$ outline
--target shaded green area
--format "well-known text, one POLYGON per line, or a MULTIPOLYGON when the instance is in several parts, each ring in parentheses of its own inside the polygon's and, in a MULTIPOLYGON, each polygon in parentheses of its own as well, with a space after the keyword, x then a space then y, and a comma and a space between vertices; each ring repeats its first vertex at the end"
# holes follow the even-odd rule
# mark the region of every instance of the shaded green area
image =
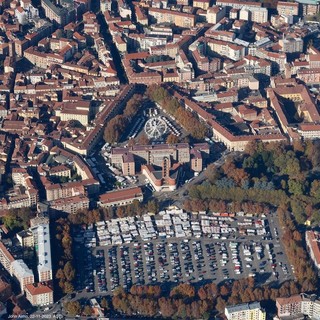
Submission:
POLYGON ((6 215, 2 217, 1 218, 2 223, 4 224, 6 228, 13 232, 18 232, 22 230, 25 230, 29 228, 30 219, 35 217, 35 211, 29 208, 19 208, 17 209, 10 209, 6 215))
POLYGON ((188 210, 197 210, 199 206, 203 210, 212 208, 220 200, 228 204, 235 202, 241 205, 245 203, 258 203, 273 207, 277 207, 284 204, 293 213, 298 224, 304 224, 308 218, 315 225, 320 224, 320 141, 308 141, 304 143, 298 141, 291 145, 280 143, 263 144, 258 142, 251 144, 243 155, 238 157, 229 157, 222 167, 209 166, 206 173, 208 180, 199 185, 192 186, 189 190, 189 199, 185 204, 188 210))

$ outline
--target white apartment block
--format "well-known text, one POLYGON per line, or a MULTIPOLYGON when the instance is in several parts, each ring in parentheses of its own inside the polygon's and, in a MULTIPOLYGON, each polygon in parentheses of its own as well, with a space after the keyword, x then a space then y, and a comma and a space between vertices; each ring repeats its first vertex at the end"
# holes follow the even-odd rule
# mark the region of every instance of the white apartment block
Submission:
POLYGON ((252 303, 247 303, 231 306, 226 307, 225 310, 225 316, 226 316, 228 320, 265 320, 266 318, 266 314, 265 310, 261 308, 261 306, 259 302, 254 302, 252 303))
POLYGON ((37 253, 38 259, 38 264, 37 268, 38 272, 39 282, 42 282, 52 280, 52 267, 51 254, 50 235, 49 224, 40 224, 31 228, 32 233, 33 231, 35 247, 37 253))
POLYGON ((262 8, 256 7, 258 8, 252 8, 245 6, 243 6, 240 11, 240 20, 257 22, 258 23, 264 23, 268 21, 268 11, 266 8, 262 8))
POLYGON ((19 259, 20 260, 14 260, 11 265, 11 275, 15 277, 18 280, 22 293, 25 289, 25 285, 34 283, 34 275, 32 270, 27 266, 23 260, 19 259))

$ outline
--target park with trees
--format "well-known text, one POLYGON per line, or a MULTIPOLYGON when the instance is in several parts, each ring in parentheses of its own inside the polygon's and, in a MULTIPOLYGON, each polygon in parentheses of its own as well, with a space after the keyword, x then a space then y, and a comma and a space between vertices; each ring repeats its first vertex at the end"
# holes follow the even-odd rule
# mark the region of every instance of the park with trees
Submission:
MULTIPOLYGON (((178 100, 170 94, 168 90, 158 85, 151 85, 147 90, 144 95, 140 94, 135 94, 127 103, 122 113, 115 116, 107 123, 104 133, 104 140, 109 143, 119 143, 124 134, 134 117, 141 109, 145 97, 152 101, 159 104, 166 113, 175 118, 176 121, 188 132, 189 136, 187 140, 190 138, 196 141, 202 141, 207 135, 209 131, 206 125, 199 119, 197 115, 181 106, 178 100)), ((180 139, 176 136, 169 134, 166 141, 168 143, 177 143, 180 139)), ((138 144, 145 144, 150 143, 143 134, 138 144)))
POLYGON ((285 205, 288 210, 293 213, 296 221, 299 225, 303 225, 308 219, 313 225, 318 225, 320 221, 320 141, 296 141, 291 145, 284 143, 265 143, 257 142, 251 143, 243 154, 235 156, 229 156, 220 168, 213 164, 208 167, 206 173, 206 180, 201 184, 192 186, 189 190, 189 196, 185 203, 185 209, 191 211, 203 210, 236 212, 241 211, 257 214, 268 213, 281 205, 285 205))
POLYGON ((153 85, 148 87, 146 94, 148 98, 161 106, 169 115, 173 116, 176 120, 189 134, 191 138, 197 141, 202 140, 206 137, 208 133, 208 129, 205 123, 200 120, 197 115, 188 110, 181 106, 177 98, 173 97, 166 88, 158 85, 153 85))

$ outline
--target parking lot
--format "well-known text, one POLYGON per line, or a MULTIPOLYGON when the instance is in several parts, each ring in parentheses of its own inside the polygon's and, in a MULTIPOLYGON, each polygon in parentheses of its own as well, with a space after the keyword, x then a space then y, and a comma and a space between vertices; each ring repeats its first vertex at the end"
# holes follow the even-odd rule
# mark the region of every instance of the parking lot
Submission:
MULTIPOLYGON (((240 242, 226 241, 219 241, 191 239, 179 240, 173 239, 169 241, 157 240, 148 242, 138 241, 128 245, 116 246, 99 247, 99 251, 104 250, 106 258, 106 278, 107 286, 106 291, 112 291, 119 285, 128 290, 134 284, 157 284, 165 281, 174 282, 189 282, 193 283, 208 280, 220 282, 226 279, 238 279, 254 275, 262 283, 288 279, 292 276, 287 263, 281 261, 277 264, 275 258, 276 254, 271 254, 274 258, 270 259, 266 246, 252 240, 240 242)), ((273 252, 279 252, 276 246, 273 252)), ((99 286, 99 292, 104 291, 99 286)))
POLYGON ((102 222, 85 230, 78 231, 76 238, 77 246, 80 251, 79 262, 83 257, 84 269, 83 273, 77 274, 84 290, 100 293, 110 293, 119 286, 129 289, 134 284, 156 284, 166 282, 186 282, 195 283, 209 280, 219 282, 229 279, 239 279, 253 275, 260 284, 281 282, 293 278, 294 272, 288 262, 279 239, 281 231, 277 229, 277 219, 274 214, 264 218, 249 217, 240 215, 236 217, 215 216, 202 214, 188 214, 180 210, 168 210, 157 217, 146 215, 141 218, 125 218, 102 222))

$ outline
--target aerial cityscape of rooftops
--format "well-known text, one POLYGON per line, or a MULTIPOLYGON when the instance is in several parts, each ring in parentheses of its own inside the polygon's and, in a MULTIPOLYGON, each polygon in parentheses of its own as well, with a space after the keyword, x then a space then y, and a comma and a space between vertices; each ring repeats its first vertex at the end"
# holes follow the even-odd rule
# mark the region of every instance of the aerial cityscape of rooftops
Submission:
POLYGON ((0 4, 0 319, 44 318, 49 319, 178 319, 271 320, 320 319, 320 0, 260 1, 230 0, 3 0, 0 4))

